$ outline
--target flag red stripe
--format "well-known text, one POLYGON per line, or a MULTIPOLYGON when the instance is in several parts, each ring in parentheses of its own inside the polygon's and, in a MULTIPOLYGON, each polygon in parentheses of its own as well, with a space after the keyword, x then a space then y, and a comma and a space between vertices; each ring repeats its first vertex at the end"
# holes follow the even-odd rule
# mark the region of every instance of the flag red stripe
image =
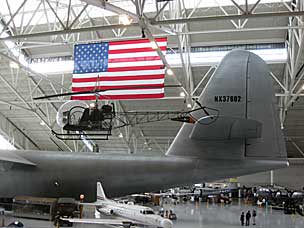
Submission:
POLYGON ((94 87, 96 86, 88 87, 73 87, 72 90, 74 92, 91 91, 96 90, 94 89, 107 90, 126 90, 130 89, 135 90, 141 89, 139 90, 146 89, 163 88, 164 86, 163 82, 162 84, 149 84, 131 85, 127 85, 109 86, 102 86, 94 87))
POLYGON ((165 67, 162 65, 153 65, 151 66, 136 66, 126 67, 128 66, 122 67, 108 68, 108 72, 116 72, 131 71, 135 71, 152 70, 157 70, 162 69, 165 67))
POLYGON ((72 78, 72 82, 75 83, 90 82, 94 82, 101 81, 99 82, 106 81, 116 81, 133 80, 145 80, 158 79, 162 79, 166 76, 163 74, 157 74, 153 75, 147 75, 129 76, 121 76, 111 77, 103 76, 98 79, 97 77, 87 78, 72 78))
MULTIPOLYGON (((164 97, 164 93, 159 93, 161 94, 141 94, 123 95, 115 95, 103 96, 99 96, 99 99, 147 99, 162 98, 164 97)), ((71 100, 95 100, 96 97, 94 96, 73 96, 72 95, 71 100)))
MULTIPOLYGON (((117 45, 132 44, 147 43, 151 42, 150 41, 149 39, 138 39, 140 40, 135 40, 119 41, 113 41, 109 42, 109 45, 117 45)), ((155 38, 155 41, 158 42, 166 42, 167 40, 167 38, 165 37, 163 38, 155 38)))
MULTIPOLYGON (((146 47, 144 48, 137 48, 123 49, 113 50, 109 50, 108 54, 121 54, 125 53, 140 52, 156 52, 156 50, 155 50, 151 47, 146 47)), ((166 46, 162 46, 161 45, 160 50, 165 51, 166 51, 166 46)))
POLYGON ((108 62, 109 63, 126 62, 144 61, 151 61, 156 60, 160 60, 162 59, 158 56, 147 56, 145 57, 135 57, 123 58, 109 59, 108 62))

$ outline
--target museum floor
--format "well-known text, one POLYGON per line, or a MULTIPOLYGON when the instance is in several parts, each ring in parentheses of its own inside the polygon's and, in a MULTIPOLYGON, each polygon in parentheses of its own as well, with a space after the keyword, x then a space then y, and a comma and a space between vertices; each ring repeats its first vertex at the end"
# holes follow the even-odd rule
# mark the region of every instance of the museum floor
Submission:
MULTIPOLYGON (((286 215, 281 211, 274 210, 270 208, 259 208, 244 204, 238 201, 236 201, 229 205, 212 204, 204 203, 199 204, 189 203, 185 203, 177 205, 163 205, 167 209, 172 209, 177 215, 177 219, 174 223, 174 228, 226 228, 241 227, 239 219, 241 212, 256 209, 257 213, 257 226, 250 225, 251 227, 262 228, 304 228, 304 217, 297 215, 286 215)), ((47 228, 54 227, 51 222, 35 220, 19 219, 8 217, 6 219, 6 224, 10 221, 18 220, 24 223, 26 228, 47 228)), ((94 225, 74 224, 74 228, 100 228, 100 225, 94 225)))

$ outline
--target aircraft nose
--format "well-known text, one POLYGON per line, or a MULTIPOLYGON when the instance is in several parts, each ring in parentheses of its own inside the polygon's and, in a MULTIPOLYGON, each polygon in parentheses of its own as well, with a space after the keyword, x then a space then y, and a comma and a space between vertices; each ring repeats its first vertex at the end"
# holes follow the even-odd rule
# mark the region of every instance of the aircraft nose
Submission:
POLYGON ((163 219, 161 223, 161 227, 166 228, 172 228, 173 224, 171 220, 167 219, 163 219))

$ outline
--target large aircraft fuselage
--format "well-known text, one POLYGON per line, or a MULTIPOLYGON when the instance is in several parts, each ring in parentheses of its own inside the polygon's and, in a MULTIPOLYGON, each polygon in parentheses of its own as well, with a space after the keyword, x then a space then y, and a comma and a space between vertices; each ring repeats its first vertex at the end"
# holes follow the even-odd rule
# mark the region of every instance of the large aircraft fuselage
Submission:
MULTIPOLYGON (((152 156, 136 156, 126 155, 116 156, 88 153, 70 153, 64 152, 60 153, 48 152, 26 151, 16 153, 30 161, 38 165, 36 166, 29 166, 16 163, 4 170, 0 172, 0 193, 1 197, 13 197, 17 195, 45 196, 50 197, 73 197, 78 198, 80 194, 85 194, 87 201, 94 201, 96 194, 96 181, 102 182, 106 192, 111 196, 119 196, 131 193, 150 191, 164 189, 179 185, 194 183, 205 181, 209 181, 211 176, 215 179, 242 174, 246 174, 254 170, 258 171, 265 170, 265 163, 261 165, 261 161, 247 160, 218 160, 207 159, 202 160, 195 158, 184 158, 165 156, 158 157, 152 156), (213 167, 220 167, 218 170, 213 167), (251 166, 252 170, 248 171, 251 166)), ((275 164, 270 161, 272 169, 275 164)), ((278 165, 283 165, 279 161, 278 165)))

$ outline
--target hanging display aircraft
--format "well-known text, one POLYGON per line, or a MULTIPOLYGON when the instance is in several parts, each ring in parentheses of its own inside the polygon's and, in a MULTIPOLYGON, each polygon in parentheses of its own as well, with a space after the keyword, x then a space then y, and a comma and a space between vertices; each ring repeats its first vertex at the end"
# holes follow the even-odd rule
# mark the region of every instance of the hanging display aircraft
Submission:
MULTIPOLYGON (((88 105, 86 102, 77 100, 66 101, 59 109, 56 118, 57 124, 66 132, 57 132, 53 129, 52 132, 56 137, 62 140, 82 140, 83 136, 90 137, 90 139, 99 140, 108 140, 112 134, 112 130, 120 128, 128 125, 132 125, 148 123, 160 121, 169 120, 189 123, 193 123, 198 120, 193 117, 192 113, 199 111, 204 112, 205 116, 209 116, 209 111, 216 111, 218 110, 203 106, 196 100, 194 100, 198 107, 196 109, 184 111, 140 111, 116 112, 114 103, 108 104, 101 104, 99 101, 99 93, 106 91, 104 90, 97 89, 93 91, 75 92, 51 95, 47 96, 34 98, 36 100, 64 96, 87 94, 88 93, 96 95, 96 101, 88 105)), ((179 84, 173 87, 180 87, 179 84)))
POLYGON ((209 81, 199 98, 198 102, 217 111, 210 111, 207 116, 204 112, 196 111, 190 114, 197 120, 193 123, 184 123, 166 154, 162 156, 109 155, 93 153, 76 153, 41 151, 0 151, 0 197, 13 197, 17 195, 30 195, 46 197, 73 197, 78 198, 80 194, 84 194, 87 201, 96 201, 96 182, 100 181, 107 192, 111 193, 111 197, 141 192, 148 192, 171 188, 175 186, 188 185, 244 175, 252 173, 286 167, 287 163, 285 142, 278 117, 278 108, 274 94, 273 84, 267 64, 259 57, 249 51, 235 50, 226 55, 209 81))

